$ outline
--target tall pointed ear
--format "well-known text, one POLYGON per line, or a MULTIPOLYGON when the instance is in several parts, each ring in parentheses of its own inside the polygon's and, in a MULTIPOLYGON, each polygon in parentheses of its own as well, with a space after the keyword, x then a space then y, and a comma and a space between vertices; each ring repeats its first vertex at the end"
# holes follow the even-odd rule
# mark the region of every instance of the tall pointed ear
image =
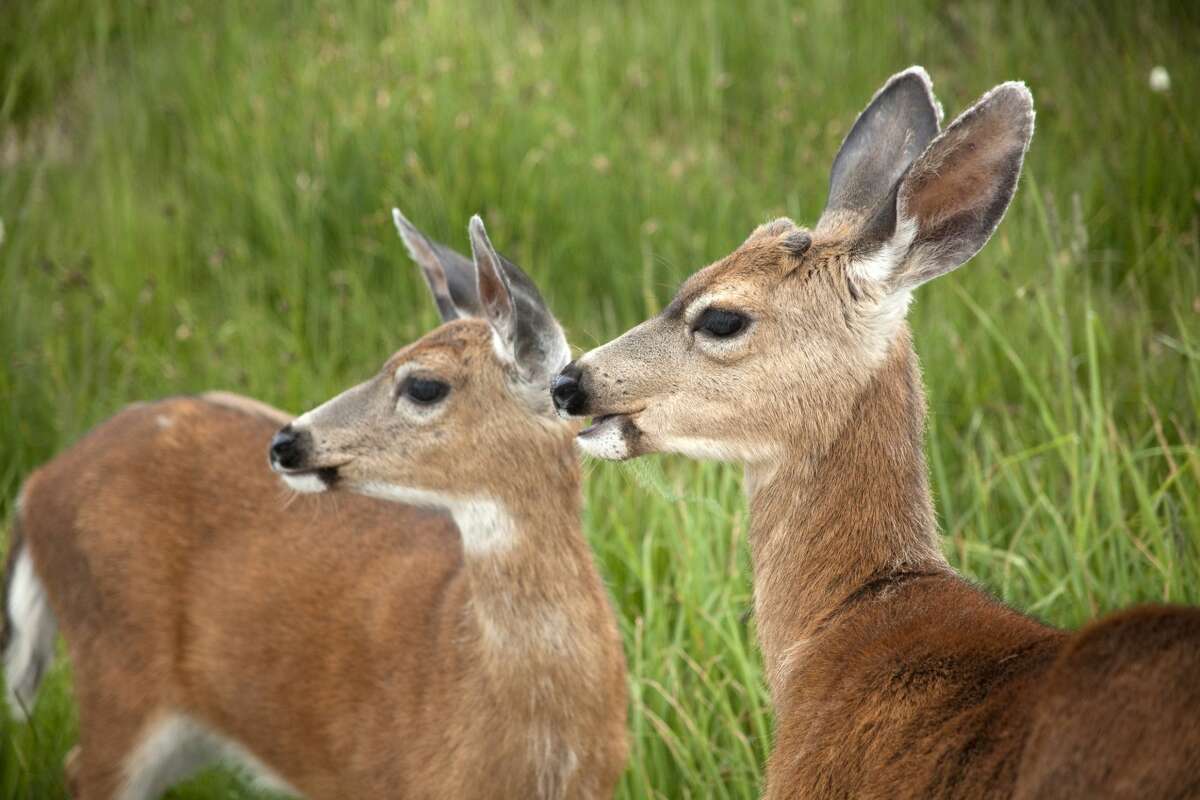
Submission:
MULTIPOLYGON (((570 350, 561 326, 550 312, 535 285, 521 269, 498 253, 491 243, 481 218, 477 215, 470 220, 469 231, 477 274, 479 299, 503 355, 515 364, 522 378, 540 390, 548 386, 550 378, 570 361, 570 350)), ((548 396, 545 391, 539 391, 537 397, 548 396)))
POLYGON ((921 66, 914 66, 891 77, 877 93, 853 125, 836 156, 831 170, 829 196, 817 230, 826 230, 847 225, 856 227, 871 217, 876 209, 885 202, 902 174, 923 151, 938 133, 943 110, 933 94, 931 78, 921 66))
POLYGON ((963 264, 981 249, 1001 221, 1015 192, 1025 155, 1034 131, 1033 96, 1023 83, 1011 82, 996 86, 953 122, 913 164, 896 187, 894 206, 880 210, 877 228, 891 227, 891 234, 884 243, 852 266, 861 276, 876 282, 892 293, 913 288, 963 264))
POLYGON ((466 316, 483 316, 476 290, 475 268, 471 261, 450 248, 430 239, 414 226, 396 207, 392 211, 394 223, 410 255, 420 268, 437 306, 443 322, 466 316))
POLYGON ((515 355, 516 312, 508 280, 500 261, 500 257, 491 243, 481 218, 477 214, 469 221, 469 233, 476 272, 479 299, 483 310, 483 317, 489 322, 499 341, 506 349, 505 355, 511 358, 515 355))

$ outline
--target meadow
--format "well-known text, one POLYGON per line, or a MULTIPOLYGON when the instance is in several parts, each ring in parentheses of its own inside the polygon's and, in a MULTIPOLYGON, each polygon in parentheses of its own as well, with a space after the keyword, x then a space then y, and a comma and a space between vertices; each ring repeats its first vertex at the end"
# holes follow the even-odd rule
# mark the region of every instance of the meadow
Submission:
MULTIPOLYGON (((930 397, 928 454, 945 550, 956 567, 1009 603, 1054 624, 1075 626, 1102 612, 1142 600, 1200 603, 1200 67, 1200 14, 1192 3, 1014 2, 1010 4, 664 1, 654 3, 312 2, 45 0, 8 5, 0 25, 0 519, 5 527, 22 477, 128 402, 221 387, 299 412, 372 373, 390 352, 436 325, 436 311, 388 219, 393 204, 429 233, 464 250, 468 215, 482 212, 494 243, 535 278, 577 347, 589 349, 660 309, 684 276, 735 248, 756 224, 782 214, 812 224, 822 208, 831 160, 851 122, 886 76, 916 62, 928 67, 949 119, 998 81, 1025 79, 1038 103, 1037 130, 1014 205, 989 246, 965 268, 921 290, 910 315, 930 397), (1148 82, 1153 67, 1165 67, 1170 87, 1148 82)), ((742 476, 731 467, 660 458, 625 465, 587 464, 587 529, 620 619, 630 668, 632 756, 619 793, 622 798, 755 798, 773 724, 754 640, 742 476)), ((57 661, 28 727, 0 717, 0 798, 61 798, 61 759, 76 735, 69 664, 57 661)), ((169 794, 176 799, 260 797, 235 774, 214 769, 169 794)))

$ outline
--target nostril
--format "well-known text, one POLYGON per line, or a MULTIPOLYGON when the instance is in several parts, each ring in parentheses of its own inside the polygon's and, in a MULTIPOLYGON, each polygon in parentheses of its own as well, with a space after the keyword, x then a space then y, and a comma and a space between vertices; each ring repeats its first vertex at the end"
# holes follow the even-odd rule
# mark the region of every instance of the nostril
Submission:
POLYGON ((580 380, 581 374, 579 369, 575 364, 571 364, 552 380, 551 390, 552 398, 557 409, 570 414, 580 414, 586 402, 586 394, 583 389, 580 380))
POLYGON ((274 435, 270 447, 270 453, 272 462, 279 466, 286 468, 293 468, 299 465, 301 455, 298 436, 289 424, 274 435))
POLYGON ((575 378, 562 374, 556 376, 552 384, 552 393, 556 403, 565 403, 574 395, 578 388, 578 382, 575 378))

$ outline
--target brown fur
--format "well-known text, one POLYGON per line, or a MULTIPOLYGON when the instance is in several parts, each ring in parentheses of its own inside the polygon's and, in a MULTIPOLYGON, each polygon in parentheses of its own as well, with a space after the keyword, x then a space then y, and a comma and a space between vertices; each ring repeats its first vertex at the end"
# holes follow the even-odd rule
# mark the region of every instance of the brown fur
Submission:
MULTIPOLYGON (((523 563, 516 559, 494 572, 465 563, 455 526, 442 514, 353 495, 291 496, 266 466, 267 445, 281 420, 251 400, 179 398, 126 409, 31 476, 26 485, 20 522, 67 643, 81 712, 77 783, 85 799, 110 797, 123 781, 122 766, 151 723, 166 711, 178 711, 235 740, 306 796, 334 798, 535 796, 538 778, 525 719, 587 731, 575 780, 563 796, 610 796, 625 758, 623 658, 606 599, 580 536, 569 565, 580 595, 598 609, 597 644, 583 656, 601 658, 603 669, 532 659, 520 650, 498 654, 482 640, 470 610, 505 577, 521 580, 523 563), (571 687, 570 698, 536 693, 537 686, 571 687)), ((565 514, 578 511, 577 471, 552 484, 569 488, 565 514)))
POLYGON ((840 437, 805 479, 786 465, 752 498, 752 543, 766 629, 779 638, 767 652, 804 644, 776 685, 777 741, 769 766, 769 797, 1183 797, 1196 790, 1200 764, 1200 682, 1200 609, 1145 608, 1117 615, 1073 635, 1056 631, 1009 610, 934 561, 913 562, 905 555, 934 535, 921 441, 923 408, 910 350, 904 341, 860 401, 840 437), (1102 666, 1079 656, 1081 641, 1086 650, 1107 654, 1102 666), (904 444, 881 454, 877 445, 886 440, 904 444), (766 543, 784 541, 794 552, 783 554, 766 543), (878 534, 891 529, 897 534, 890 542, 878 534))
POLYGON ((665 312, 582 357, 564 373, 574 384, 572 411, 602 418, 580 445, 603 458, 628 458, 651 452, 673 452, 745 463, 758 634, 776 713, 776 741, 767 766, 767 798, 1085 797, 1178 798, 1200 795, 1200 608, 1145 607, 1116 614, 1075 633, 1054 630, 1011 610, 957 576, 940 554, 923 450, 925 406, 917 362, 903 318, 910 288, 959 266, 985 243, 1009 204, 1033 128, 1032 98, 1023 86, 1008 83, 992 91, 929 145, 896 186, 880 188, 879 210, 837 208, 825 216, 800 256, 790 244, 801 230, 785 219, 759 228, 736 252, 690 277, 665 312), (711 307, 749 319, 735 336, 707 336, 692 325, 711 307))
POLYGON ((293 415, 261 401, 256 399, 225 391, 209 391, 198 396, 204 401, 243 411, 248 414, 261 416, 268 419, 278 426, 282 427, 294 419, 293 415))
MULTIPOLYGON (((465 623, 479 639, 471 679, 481 682, 475 706, 495 708, 497 719, 482 720, 471 746, 495 745, 495 726, 523 733, 487 774, 505 764, 514 781, 501 789, 494 783, 487 788, 492 796, 532 797, 547 794, 537 783, 548 779, 555 787, 552 796, 597 797, 611 795, 626 755, 624 661, 615 621, 581 530, 580 469, 572 441, 576 426, 555 417, 543 389, 531 392, 519 376, 517 365, 497 355, 492 329, 482 320, 471 318, 449 322, 392 356, 376 376, 300 417, 292 426, 309 438, 303 469, 336 469, 335 485, 342 491, 381 494, 410 491, 454 501, 480 498, 500 509, 513 528, 490 543, 480 543, 463 527, 465 565, 472 578, 472 598, 465 623), (443 402, 420 407, 405 399, 403 388, 410 376, 441 380, 451 388, 443 402), (542 768, 558 766, 566 770, 560 776, 520 769, 532 759, 542 768), (510 683, 508 696, 499 692, 510 683)), ((466 785, 444 796, 462 796, 466 785)))
MULTIPOLYGON (((583 359, 590 376, 606 374, 620 380, 590 385, 598 393, 593 413, 620 413, 654 398, 655 405, 631 416, 640 441, 666 450, 677 435, 702 435, 726 415, 736 416, 729 451, 764 454, 747 465, 758 633, 777 715, 776 743, 768 763, 766 796, 773 798, 1076 797, 1187 797, 1200 786, 1200 609, 1151 607, 1123 613, 1073 635, 1052 629, 1010 610, 956 576, 939 554, 923 449, 924 402, 919 373, 906 329, 901 330, 883 364, 871 374, 864 370, 865 357, 834 374, 819 373, 776 350, 769 358, 775 385, 791 376, 810 388, 806 399, 778 389, 765 394, 728 392, 739 383, 710 385, 720 405, 698 402, 694 387, 706 393, 702 365, 684 366, 668 360, 677 354, 636 332, 583 359), (686 417, 663 412, 677 403, 690 409, 686 417), (636 357, 623 348, 630 341, 640 347, 636 357), (831 395, 854 397, 849 406, 831 395), (648 357, 655 371, 642 371, 648 357)), ((828 243, 814 244, 814 260, 772 272, 763 268, 762 241, 752 237, 742 251, 692 278, 679 293, 696 297, 740 281, 745 293, 771 305, 758 310, 768 318, 788 308, 822 309, 844 329, 842 300, 816 302, 839 289, 843 251, 828 243), (746 286, 771 284, 777 288, 761 296, 746 286)), ((775 333, 758 331, 758 345, 771 352, 775 333)), ((817 348, 825 337, 796 335, 792 340, 817 348)), ((647 323, 658 336, 670 324, 665 317, 647 323)))

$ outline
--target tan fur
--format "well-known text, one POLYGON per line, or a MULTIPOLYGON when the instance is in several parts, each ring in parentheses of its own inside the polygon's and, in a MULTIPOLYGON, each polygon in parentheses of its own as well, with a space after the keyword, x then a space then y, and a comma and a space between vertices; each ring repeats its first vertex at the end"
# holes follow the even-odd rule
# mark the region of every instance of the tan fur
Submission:
POLYGON ((768 765, 768 797, 985 797, 1184 796, 1200 787, 1200 610, 1148 608, 1107 620, 1075 635, 1055 631, 1006 608, 956 576, 939 553, 922 446, 925 404, 907 329, 899 329, 885 361, 874 370, 852 334, 858 324, 845 287, 845 256, 837 243, 818 240, 802 265, 777 248, 770 268, 771 241, 756 237, 728 258, 690 278, 679 297, 738 294, 758 318, 733 379, 714 371, 672 310, 583 358, 595 414, 629 413, 640 453, 669 448, 681 435, 710 437, 747 464, 757 628, 777 717, 776 744, 768 765), (1078 654, 1080 639, 1105 656, 1102 665, 1078 654), (1102 760, 1085 756, 1096 750, 1110 754, 1102 760))
POLYGON ((749 539, 755 580, 755 618, 778 725, 764 792, 769 798, 1189 797, 1200 792, 1200 609, 1148 607, 1116 614, 1075 633, 1055 630, 1010 610, 955 574, 940 554, 923 450, 925 407, 920 375, 903 314, 911 287, 960 265, 984 244, 1010 200, 1032 129, 1032 99, 1023 86, 1003 84, 958 119, 879 202, 900 197, 892 229, 877 208, 827 214, 800 256, 792 245, 804 233, 784 219, 761 227, 733 254, 691 276, 665 312, 582 357, 565 371, 572 412, 600 417, 594 428, 581 432, 581 446, 609 459, 666 451, 744 462, 752 520, 749 539), (742 312, 751 324, 729 338, 705 336, 692 323, 709 306, 742 312))
MULTIPOLYGON (((480 695, 463 707, 493 710, 495 719, 481 715, 471 723, 477 748, 494 741, 496 726, 502 725, 519 740, 499 763, 508 763, 509 782, 489 787, 492 796, 539 796, 547 793, 538 786, 549 779, 553 796, 596 797, 611 795, 626 755, 624 661, 615 621, 581 530, 580 470, 572 441, 577 425, 554 418, 541 392, 533 409, 512 363, 498 356, 488 324, 475 318, 452 321, 392 357, 377 376, 296 420, 295 428, 312 437, 306 468, 337 468, 336 486, 352 492, 380 493, 380 486, 432 494, 451 500, 494 503, 512 523, 513 538, 495 549, 475 556, 468 537, 465 564, 471 576, 472 596, 461 634, 475 637, 474 672, 464 688, 480 695), (432 409, 414 408, 401 397, 406 375, 440 379, 451 387, 447 399, 432 409), (570 762, 560 778, 539 773, 538 758, 557 759, 565 754, 570 762), (538 768, 521 772, 521 764, 538 768)), ((466 786, 445 796, 461 796, 466 786)))
MULTIPOLYGON (((168 712, 180 712, 237 743, 308 798, 610 796, 626 757, 624 661, 611 611, 579 529, 579 487, 568 427, 562 424, 512 459, 512 490, 530 492, 547 510, 524 543, 499 561, 465 560, 456 529, 444 514, 349 494, 293 497, 266 466, 267 443, 286 415, 247 399, 225 394, 140 405, 120 413, 28 478, 20 524, 66 639, 80 708, 80 743, 73 780, 83 798, 110 798, 123 781, 123 764, 150 726, 168 712), (573 637, 569 650, 545 648, 516 613, 528 595, 544 596, 573 637), (495 617, 514 638, 497 642, 482 634, 480 616, 495 617), (572 772, 560 768, 567 747, 577 761, 572 772)), ((512 409, 491 398, 493 430, 510 430, 512 409)), ((498 434, 480 439, 474 452, 452 451, 466 463, 504 442, 498 434)), ((465 371, 486 361, 477 347, 454 363, 465 371)))

